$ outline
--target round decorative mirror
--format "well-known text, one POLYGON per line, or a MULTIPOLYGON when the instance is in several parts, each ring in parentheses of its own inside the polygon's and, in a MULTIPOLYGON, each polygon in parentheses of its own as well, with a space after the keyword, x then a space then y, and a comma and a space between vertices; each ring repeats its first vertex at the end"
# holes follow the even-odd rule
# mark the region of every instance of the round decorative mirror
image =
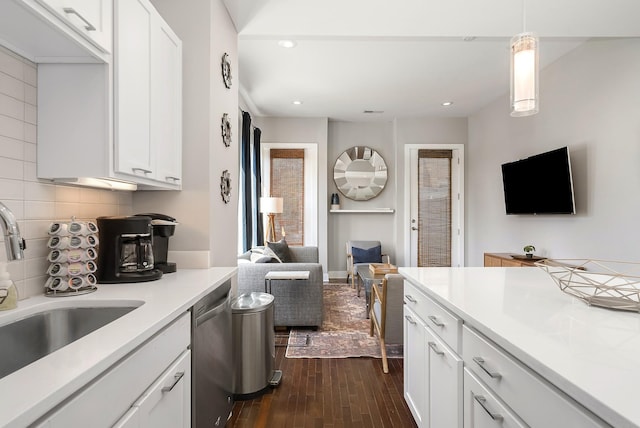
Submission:
POLYGON ((363 201, 371 199, 378 195, 384 188, 387 180, 387 167, 384 160, 380 154, 371 148, 366 146, 354 146, 341 154, 336 161, 334 168, 334 181, 339 191, 346 197, 353 200, 363 201))

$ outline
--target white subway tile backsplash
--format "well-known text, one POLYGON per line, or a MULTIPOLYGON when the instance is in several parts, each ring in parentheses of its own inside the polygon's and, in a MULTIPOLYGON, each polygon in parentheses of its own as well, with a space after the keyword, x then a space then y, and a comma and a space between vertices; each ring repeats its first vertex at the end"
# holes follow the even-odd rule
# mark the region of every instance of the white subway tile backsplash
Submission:
POLYGON ((13 159, 22 160, 24 159, 24 145, 22 140, 14 139, 2 136, 0 136, 0 157, 4 157, 13 159))
POLYGON ((0 72, 1 72, 17 79, 22 80, 24 79, 24 62, 18 57, 7 52, 0 52, 0 72))
POLYGON ((24 200, 25 219, 27 220, 52 219, 55 215, 55 202, 48 202, 38 201, 24 200))
POLYGON ((27 60, 24 60, 23 67, 24 79, 24 83, 25 83, 36 88, 37 86, 37 65, 27 60))
POLYGON ((23 177, 25 181, 31 181, 33 182, 38 181, 37 174, 37 167, 35 162, 24 162, 23 169, 23 177))
POLYGON ((35 144, 37 143, 37 130, 36 125, 29 123, 23 122, 23 126, 24 140, 27 142, 35 144))
POLYGON ((0 115, 4 115, 16 119, 20 120, 24 120, 25 116, 25 104, 21 101, 9 96, 4 94, 0 94, 0 115))
POLYGON ((22 180, 18 180, 0 179, 0 201, 9 199, 16 200, 24 200, 24 183, 22 180))
POLYGON ((23 180, 24 176, 23 169, 23 162, 19 160, 1 157, 0 158, 0 178, 10 179, 17 180, 23 180))
MULTIPOLYGON (((36 158, 37 148, 37 70, 36 65, 0 47, 0 199, 14 214, 23 237, 26 241, 25 260, 9 262, 8 268, 12 278, 17 285, 20 299, 43 294, 47 268, 49 264, 46 258, 49 252, 47 230, 52 221, 70 221, 72 217, 82 220, 94 220, 99 215, 131 215, 132 193, 58 185, 37 178, 36 158)), ((6 261, 6 252, 0 249, 0 261, 6 261)), ((0 234, 0 246, 4 246, 3 239, 0 234)))
POLYGON ((24 102, 25 97, 24 96, 25 91, 24 88, 24 84, 21 80, 7 74, 0 72, 0 93, 10 96, 24 102))
POLYGON ((21 231, 23 238, 28 240, 37 239, 41 239, 48 238, 48 230, 51 220, 24 220, 24 227, 21 231))
POLYGON ((25 122, 35 125, 37 124, 37 107, 33 105, 28 104, 24 104, 24 118, 25 122))
POLYGON ((71 186, 67 186, 58 185, 56 188, 56 202, 74 202, 76 203, 80 201, 80 188, 71 186))
POLYGON ((36 163, 37 159, 37 146, 36 144, 26 143, 26 142, 22 145, 24 145, 24 160, 28 162, 36 163))
POLYGON ((55 197, 56 193, 55 186, 50 184, 44 184, 37 182, 25 182, 25 200, 36 201, 42 201, 55 202, 56 198, 55 197))
POLYGON ((15 139, 24 140, 24 121, 7 116, 0 115, 0 136, 9 137, 15 139))

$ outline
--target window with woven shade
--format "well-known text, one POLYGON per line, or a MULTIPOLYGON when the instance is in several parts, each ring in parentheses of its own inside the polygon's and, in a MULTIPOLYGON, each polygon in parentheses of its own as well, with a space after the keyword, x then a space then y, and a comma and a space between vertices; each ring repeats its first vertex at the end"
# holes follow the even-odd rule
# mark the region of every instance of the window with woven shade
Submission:
POLYGON ((418 243, 418 266, 423 267, 451 266, 451 229, 452 207, 451 199, 452 187, 451 166, 452 150, 418 150, 418 228, 419 232, 418 243))
POLYGON ((283 213, 275 215, 275 227, 277 237, 284 230, 288 245, 304 245, 304 149, 270 149, 270 169, 271 173, 270 180, 270 196, 283 198, 283 213))

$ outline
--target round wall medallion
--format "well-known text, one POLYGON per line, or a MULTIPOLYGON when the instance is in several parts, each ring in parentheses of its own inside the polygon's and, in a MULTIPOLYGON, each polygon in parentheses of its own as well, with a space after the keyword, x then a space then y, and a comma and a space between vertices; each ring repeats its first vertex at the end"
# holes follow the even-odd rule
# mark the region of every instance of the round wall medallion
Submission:
POLYGON ((231 65, 230 64, 228 60, 228 54, 224 53, 222 57, 222 61, 221 65, 222 69, 222 77, 226 88, 230 88, 232 83, 231 65))
POLYGON ((230 174, 228 170, 224 170, 221 177, 221 182, 220 186, 222 199, 225 204, 230 202, 231 187, 231 183, 230 174))
POLYGON ((227 113, 224 113, 222 117, 221 127, 222 139, 225 146, 228 147, 230 146, 232 139, 231 124, 229 120, 229 117, 227 113))

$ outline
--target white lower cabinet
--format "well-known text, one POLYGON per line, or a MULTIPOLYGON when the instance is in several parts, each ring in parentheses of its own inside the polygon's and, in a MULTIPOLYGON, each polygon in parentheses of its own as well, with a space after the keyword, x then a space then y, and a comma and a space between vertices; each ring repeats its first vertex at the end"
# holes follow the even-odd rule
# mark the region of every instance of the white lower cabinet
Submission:
POLYGON ((115 424, 113 428, 172 428, 181 427, 186 428, 190 426, 191 387, 191 376, 190 367, 191 351, 185 351, 179 359, 150 387, 125 415, 122 419, 115 424))
POLYGON ((440 428, 453 428, 462 427, 462 379, 463 361, 425 322, 419 314, 405 305, 404 310, 404 324, 405 328, 404 339, 404 364, 405 398, 416 422, 419 427, 440 428))
POLYGON ((90 427, 95 428, 128 427, 148 427, 187 428, 191 426, 191 360, 189 348, 190 342, 190 314, 185 313, 141 346, 63 403, 61 407, 48 416, 36 426, 46 428, 90 427))
POLYGON ((404 396, 418 426, 426 426, 428 418, 428 395, 429 391, 427 375, 428 371, 425 364, 427 359, 426 336, 426 327, 413 311, 405 306, 404 309, 404 396))
POLYGON ((404 396, 418 427, 439 428, 533 427, 592 428, 609 426, 588 410, 482 334, 467 325, 463 313, 454 314, 413 284, 405 280, 404 301, 404 396))
POLYGON ((496 397, 479 381, 474 377, 468 369, 464 369, 464 428, 525 428, 528 426, 517 417, 496 397))

